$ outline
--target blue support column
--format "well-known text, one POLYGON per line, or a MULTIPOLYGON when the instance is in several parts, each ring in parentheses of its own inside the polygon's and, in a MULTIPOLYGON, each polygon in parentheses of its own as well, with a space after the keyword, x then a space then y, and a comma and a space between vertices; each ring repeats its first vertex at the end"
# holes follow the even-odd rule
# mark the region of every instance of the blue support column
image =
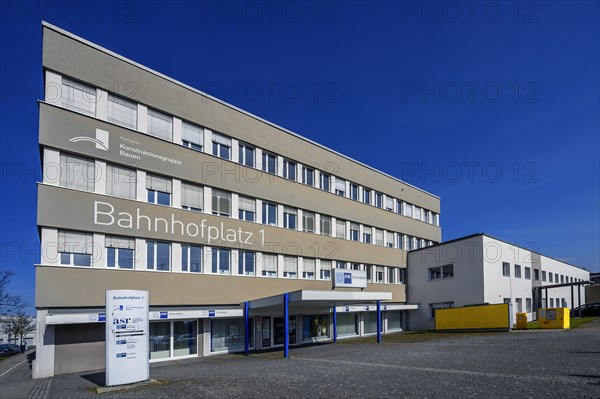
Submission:
POLYGON ((287 358, 289 357, 289 306, 288 308, 289 302, 289 294, 285 292, 283 300, 284 304, 283 303, 284 309, 284 357, 287 358))
POLYGON ((381 309, 381 301, 377 301, 377 342, 380 343, 382 342, 382 333, 381 335, 382 329, 381 309))
POLYGON ((249 354, 250 342, 249 319, 249 302, 247 301, 245 302, 244 303, 244 312, 245 334, 245 354, 247 355, 249 354))
POLYGON ((333 341, 334 343, 337 342, 337 312, 335 304, 333 307, 333 341))

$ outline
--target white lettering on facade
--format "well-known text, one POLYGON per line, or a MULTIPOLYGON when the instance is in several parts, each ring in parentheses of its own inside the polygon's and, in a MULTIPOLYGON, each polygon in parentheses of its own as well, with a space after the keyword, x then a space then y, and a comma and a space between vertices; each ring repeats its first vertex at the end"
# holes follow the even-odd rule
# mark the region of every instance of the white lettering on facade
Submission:
MULTIPOLYGON (((241 226, 237 229, 225 228, 223 221, 218 225, 209 225, 207 219, 202 219, 201 223, 186 223, 176 219, 175 215, 171 213, 170 224, 168 218, 156 217, 152 218, 143 214, 139 207, 136 210, 135 215, 127 212, 115 212, 115 208, 111 203, 100 201, 94 201, 94 224, 108 226, 116 225, 122 229, 137 230, 143 230, 159 234, 169 234, 173 235, 177 234, 191 238, 200 237, 200 239, 206 239, 209 244, 218 241, 222 241, 249 245, 253 244, 252 240, 254 236, 253 232, 243 230, 241 226)), ((259 230, 259 245, 264 245, 265 240, 264 233, 264 229, 259 230)))

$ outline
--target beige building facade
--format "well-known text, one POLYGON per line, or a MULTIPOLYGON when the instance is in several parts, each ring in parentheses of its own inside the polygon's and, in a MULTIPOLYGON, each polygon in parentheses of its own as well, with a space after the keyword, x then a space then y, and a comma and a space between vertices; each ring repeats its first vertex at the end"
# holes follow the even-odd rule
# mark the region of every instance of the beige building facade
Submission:
MULTIPOLYGON (((43 68, 46 97, 39 102, 39 142, 44 178, 38 185, 38 224, 42 251, 40 264, 36 265, 36 306, 39 325, 34 377, 104 368, 104 297, 107 289, 148 289, 150 297, 150 360, 155 362, 243 350, 243 303, 280 294, 304 290, 356 292, 356 303, 319 302, 317 306, 302 306, 292 311, 288 320, 292 345, 333 339, 332 311, 337 313, 336 336, 347 337, 374 334, 374 305, 360 302, 361 293, 389 298, 383 302, 383 332, 406 329, 407 312, 416 308, 406 302, 406 264, 408 251, 440 243, 440 198, 372 168, 51 25, 43 23, 43 68), (365 277, 367 288, 338 288, 332 280, 339 269, 365 277)), ((264 349, 282 345, 283 319, 280 314, 269 309, 252 311, 250 325, 251 349, 264 349)))

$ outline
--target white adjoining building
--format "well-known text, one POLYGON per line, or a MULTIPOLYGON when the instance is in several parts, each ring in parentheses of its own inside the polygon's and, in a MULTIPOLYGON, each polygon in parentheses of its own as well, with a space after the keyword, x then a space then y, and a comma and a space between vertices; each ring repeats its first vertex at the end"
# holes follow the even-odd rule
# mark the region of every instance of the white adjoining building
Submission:
POLYGON ((583 269, 484 234, 479 233, 409 252, 407 264, 407 300, 411 303, 419 305, 419 309, 411 312, 408 326, 410 330, 434 329, 435 325, 434 315, 435 309, 464 306, 487 303, 491 304, 511 303, 513 317, 516 312, 527 312, 529 320, 534 320, 537 302, 544 307, 576 307, 585 302, 584 297, 584 290, 583 286, 549 288, 542 293, 542 298, 537 297, 535 287, 589 281, 590 273, 583 269))

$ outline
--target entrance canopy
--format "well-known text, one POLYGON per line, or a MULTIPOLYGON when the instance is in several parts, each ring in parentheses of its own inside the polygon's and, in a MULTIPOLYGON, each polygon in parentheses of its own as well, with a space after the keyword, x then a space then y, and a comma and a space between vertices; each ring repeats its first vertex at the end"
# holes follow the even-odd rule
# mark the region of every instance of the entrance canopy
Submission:
MULTIPOLYGON (((354 292, 332 291, 299 290, 288 294, 288 301, 289 311, 298 312, 305 310, 309 311, 318 308, 325 308, 350 305, 376 303, 379 301, 387 301, 392 299, 392 293, 388 292, 354 292)), ((248 302, 248 306, 250 311, 261 309, 262 312, 280 312, 284 303, 284 298, 285 294, 278 295, 254 300, 248 302)))

